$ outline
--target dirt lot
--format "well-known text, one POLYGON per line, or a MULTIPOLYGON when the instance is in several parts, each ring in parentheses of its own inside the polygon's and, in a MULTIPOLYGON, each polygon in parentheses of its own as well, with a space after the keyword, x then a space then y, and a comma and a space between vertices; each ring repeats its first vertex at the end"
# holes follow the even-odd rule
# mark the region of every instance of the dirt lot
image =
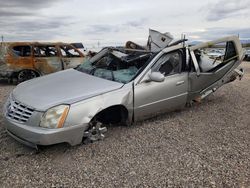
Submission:
MULTIPOLYGON (((199 104, 181 111, 167 114, 139 123, 132 127, 114 127, 110 129, 105 140, 91 144, 72 147, 63 144, 44 148, 40 153, 17 142, 6 134, 2 120, 2 113, 0 117, 0 187, 36 187, 40 186, 53 187, 167 187, 187 187, 246 187, 250 186, 250 62, 245 62, 243 66, 246 72, 242 81, 236 81, 225 86, 199 104)), ((0 83, 0 107, 1 109, 7 95, 15 87, 4 83, 0 83)))

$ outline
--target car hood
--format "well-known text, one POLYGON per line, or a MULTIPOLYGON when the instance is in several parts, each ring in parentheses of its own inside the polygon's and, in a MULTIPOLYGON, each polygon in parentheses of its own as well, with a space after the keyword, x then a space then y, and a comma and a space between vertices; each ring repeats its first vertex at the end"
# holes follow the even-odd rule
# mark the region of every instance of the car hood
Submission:
POLYGON ((44 111, 54 106, 61 104, 70 104, 92 97, 121 88, 124 84, 119 83, 107 80, 83 73, 73 69, 70 69, 63 71, 52 74, 31 80, 25 82, 20 84, 14 89, 13 93, 13 97, 18 101, 29 106, 34 108, 39 111, 44 111))

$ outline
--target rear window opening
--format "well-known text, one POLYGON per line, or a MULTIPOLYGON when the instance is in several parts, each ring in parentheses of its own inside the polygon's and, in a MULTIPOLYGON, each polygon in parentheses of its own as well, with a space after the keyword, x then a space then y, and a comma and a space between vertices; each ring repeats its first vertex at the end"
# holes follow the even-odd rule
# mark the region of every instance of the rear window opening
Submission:
POLYGON ((220 68, 233 61, 236 61, 238 58, 234 43, 230 41, 230 42, 225 43, 221 43, 209 46, 209 47, 199 49, 194 51, 195 56, 199 65, 201 72, 214 72, 220 69, 220 68))

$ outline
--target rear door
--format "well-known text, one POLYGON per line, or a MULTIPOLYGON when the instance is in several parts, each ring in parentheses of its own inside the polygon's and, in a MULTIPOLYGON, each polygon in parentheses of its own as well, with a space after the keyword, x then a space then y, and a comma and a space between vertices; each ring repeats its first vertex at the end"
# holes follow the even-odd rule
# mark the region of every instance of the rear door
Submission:
POLYGON ((232 69, 237 67, 239 65, 240 55, 240 48, 236 45, 238 45, 238 41, 235 37, 231 38, 225 38, 214 41, 213 42, 203 43, 190 48, 191 60, 195 68, 196 72, 190 72, 189 77, 190 82, 189 89, 190 95, 194 95, 199 93, 210 86, 215 83, 219 80, 227 73, 232 69), (216 51, 216 54, 213 52, 216 51))
POLYGON ((181 71, 182 60, 183 60, 182 54, 178 51, 174 51, 169 53, 163 54, 145 76, 143 80, 134 86, 134 100, 135 112, 134 110, 136 120, 143 119, 147 117, 154 116, 155 114, 173 110, 179 108, 183 107, 186 103, 187 98, 188 82, 188 72, 181 71), (161 72, 165 76, 165 80, 161 82, 147 81, 147 76, 152 72, 161 72))
POLYGON ((62 60, 64 67, 64 69, 74 68, 83 62, 84 56, 80 51, 71 45, 65 44, 59 46, 62 60))
POLYGON ((60 59, 58 51, 55 45, 44 45, 38 44, 34 46, 34 66, 39 72, 43 74, 47 74, 59 71, 63 69, 61 60, 60 59))

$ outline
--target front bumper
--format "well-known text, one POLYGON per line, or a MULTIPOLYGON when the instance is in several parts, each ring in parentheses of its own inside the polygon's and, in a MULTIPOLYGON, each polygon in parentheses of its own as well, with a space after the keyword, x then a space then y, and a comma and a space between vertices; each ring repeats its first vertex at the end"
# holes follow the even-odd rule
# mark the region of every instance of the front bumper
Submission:
POLYGON ((5 117, 4 116, 5 122, 5 127, 9 135, 11 136, 18 141, 28 146, 35 148, 37 148, 37 145, 51 145, 61 143, 68 143, 73 146, 81 143, 82 142, 83 132, 87 129, 88 125, 89 124, 86 124, 78 126, 74 126, 57 129, 50 129, 38 127, 34 127, 23 124, 18 123, 11 120, 5 117))

